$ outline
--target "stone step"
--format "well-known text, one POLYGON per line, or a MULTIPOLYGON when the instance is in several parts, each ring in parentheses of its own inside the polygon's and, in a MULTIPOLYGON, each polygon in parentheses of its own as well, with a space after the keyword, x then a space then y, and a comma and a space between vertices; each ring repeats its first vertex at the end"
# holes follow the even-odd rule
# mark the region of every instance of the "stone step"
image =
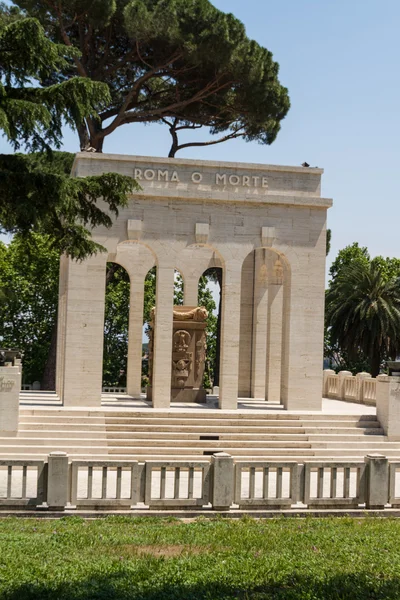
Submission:
POLYGON ((366 421, 376 420, 376 416, 368 414, 364 415, 340 415, 336 414, 330 415, 318 413, 313 414, 305 413, 300 414, 284 412, 273 413, 262 411, 258 411, 252 410, 247 413, 232 411, 213 410, 209 409, 184 411, 181 409, 175 411, 166 410, 149 409, 145 411, 129 411, 122 409, 118 411, 96 410, 86 408, 68 409, 55 407, 53 408, 49 407, 42 409, 29 409, 21 406, 20 413, 21 417, 29 416, 44 417, 58 416, 64 418, 69 417, 80 418, 84 416, 97 417, 118 418, 138 420, 143 419, 165 418, 174 419, 197 419, 200 417, 204 420, 210 420, 217 419, 218 421, 226 419, 233 419, 237 421, 248 420, 257 421, 261 419, 292 421, 315 420, 328 419, 332 421, 350 420, 355 421, 361 420, 366 421))
MULTIPOLYGON (((383 431, 380 427, 313 427, 290 427, 282 426, 276 427, 255 425, 250 427, 248 426, 227 426, 223 425, 193 425, 184 427, 184 433, 200 435, 207 434, 231 434, 278 435, 282 434, 295 435, 307 435, 311 434, 332 435, 359 435, 363 434, 378 435, 382 435, 383 431)), ((182 433, 182 427, 175 425, 158 425, 160 426, 136 424, 127 426, 121 425, 107 425, 106 428, 107 433, 122 433, 128 435, 142 433, 175 434, 182 433)), ((21 430, 26 431, 46 431, 71 430, 85 432, 90 430, 94 433, 97 431, 104 431, 104 424, 91 424, 89 423, 77 424, 66 423, 68 424, 52 423, 39 424, 31 423, 20 423, 21 430)))
POLYGON ((304 441, 259 441, 229 440, 135 440, 127 439, 117 440, 113 439, 108 441, 109 447, 124 447, 128 448, 133 447, 149 448, 168 447, 172 444, 176 448, 189 448, 198 449, 221 448, 225 449, 227 445, 232 448, 272 448, 311 448, 311 443, 304 441))

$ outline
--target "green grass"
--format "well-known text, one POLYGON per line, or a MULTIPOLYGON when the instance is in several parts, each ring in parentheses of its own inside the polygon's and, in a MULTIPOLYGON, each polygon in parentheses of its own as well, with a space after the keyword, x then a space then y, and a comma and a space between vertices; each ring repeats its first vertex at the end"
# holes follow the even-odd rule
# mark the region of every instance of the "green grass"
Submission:
POLYGON ((253 520, 201 519, 187 523, 169 519, 114 517, 89 521, 74 517, 52 521, 9 518, 0 520, 0 598, 8 600, 156 600, 281 599, 288 600, 335 599, 339 600, 400 599, 400 519, 297 519, 253 520))

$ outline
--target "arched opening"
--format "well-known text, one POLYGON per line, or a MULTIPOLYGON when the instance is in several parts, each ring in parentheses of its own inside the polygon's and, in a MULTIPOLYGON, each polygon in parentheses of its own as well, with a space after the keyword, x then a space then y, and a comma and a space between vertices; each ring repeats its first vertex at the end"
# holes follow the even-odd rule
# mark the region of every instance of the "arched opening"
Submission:
POLYGON ((206 332, 207 340, 206 363, 204 377, 204 387, 209 390, 218 394, 220 367, 221 329, 222 303, 222 291, 223 269, 220 267, 209 267, 201 276, 198 285, 198 305, 207 308, 208 314, 206 332))
POLYGON ((286 259, 273 249, 267 248, 258 248, 250 253, 243 262, 242 271, 241 302, 239 374, 239 397, 260 399, 275 403, 282 403, 282 384, 284 375, 285 347, 285 337, 286 325, 284 316, 289 282, 289 271, 286 259))
POLYGON ((146 393, 147 387, 151 385, 152 363, 151 345, 150 340, 152 333, 152 311, 156 303, 156 291, 157 267, 155 266, 148 271, 144 281, 144 296, 143 319, 142 346, 141 379, 141 389, 142 393, 146 393))
POLYGON ((114 262, 108 262, 106 269, 105 308, 104 331, 103 368, 103 380, 102 384, 105 391, 111 390, 125 391, 127 384, 127 363, 129 332, 130 288, 130 278, 124 267, 114 262))

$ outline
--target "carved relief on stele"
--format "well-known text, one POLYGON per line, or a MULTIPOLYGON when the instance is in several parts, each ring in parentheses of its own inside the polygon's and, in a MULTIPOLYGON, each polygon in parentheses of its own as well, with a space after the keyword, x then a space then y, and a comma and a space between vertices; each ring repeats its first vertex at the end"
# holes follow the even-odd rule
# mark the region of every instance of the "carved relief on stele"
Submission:
MULTIPOLYGON (((206 358, 206 321, 209 314, 204 307, 182 306, 174 306, 173 313, 172 364, 171 391, 171 402, 206 402, 206 392, 202 385, 206 358)), ((153 336, 150 334, 149 345, 149 356, 151 363, 153 358, 153 336)), ((154 330, 155 309, 152 310, 151 330, 154 330)), ((151 397, 151 388, 148 393, 148 397, 151 397)), ((150 370, 152 370, 152 364, 150 364, 150 370)))

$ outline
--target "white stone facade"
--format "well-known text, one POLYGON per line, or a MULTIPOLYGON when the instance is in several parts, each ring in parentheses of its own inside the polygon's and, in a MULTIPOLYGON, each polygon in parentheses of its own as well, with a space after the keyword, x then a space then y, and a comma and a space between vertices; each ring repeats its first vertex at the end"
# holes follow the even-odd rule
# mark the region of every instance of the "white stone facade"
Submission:
POLYGON ((168 409, 170 402, 174 269, 179 270, 184 280, 184 304, 197 306, 198 280, 207 268, 214 266, 223 268, 220 385, 219 406, 224 409, 236 409, 238 395, 281 401, 289 410, 321 410, 326 230, 326 213, 332 202, 320 196, 322 169, 291 167, 82 153, 76 156, 72 174, 83 177, 112 171, 136 177, 143 190, 132 195, 129 206, 121 210, 111 229, 99 228, 93 232, 94 239, 107 248, 108 253, 101 253, 81 263, 62 258, 60 276, 59 326, 57 372, 57 390, 66 406, 99 406, 101 394, 106 262, 110 260, 122 265, 130 274, 131 288, 127 392, 136 397, 140 392, 144 280, 148 270, 157 265, 156 317, 154 346, 153 407, 168 409))

